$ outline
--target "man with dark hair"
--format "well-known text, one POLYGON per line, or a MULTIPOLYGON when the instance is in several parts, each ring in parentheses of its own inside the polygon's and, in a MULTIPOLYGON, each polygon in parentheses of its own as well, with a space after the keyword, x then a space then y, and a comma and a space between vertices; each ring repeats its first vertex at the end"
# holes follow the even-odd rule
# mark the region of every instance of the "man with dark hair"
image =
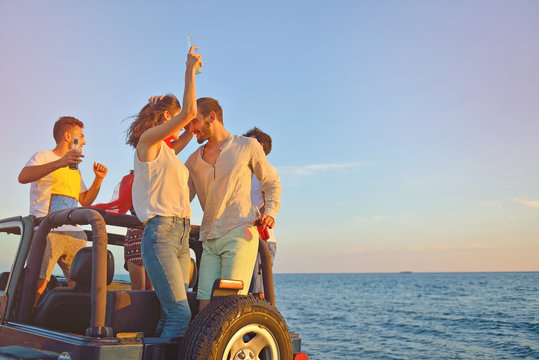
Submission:
MULTIPOLYGON (((250 291, 254 296, 265 299, 262 275, 261 259, 259 253, 255 263, 251 284, 250 291)), ((260 209, 264 209, 265 203, 265 196, 259 180, 253 174, 250 197, 252 205, 260 209)), ((262 147, 266 156, 271 152, 272 146, 272 140, 270 136, 259 129, 259 128, 255 127, 243 135, 245 136, 255 138, 262 147)), ((271 257, 271 264, 273 265, 276 252, 276 241, 272 228, 268 230, 269 237, 266 241, 271 257)), ((278 177, 276 169, 270 165, 276 176, 278 177)))
POLYGON ((244 288, 239 294, 246 294, 249 288, 257 252, 259 235, 253 223, 258 218, 262 225, 271 228, 275 225, 275 217, 279 209, 281 189, 279 178, 269 164, 262 148, 255 139, 229 134, 223 125, 222 109, 217 101, 211 98, 199 98, 197 102, 197 116, 190 124, 190 131, 196 135, 199 144, 206 143, 198 148, 189 158, 185 164, 189 170, 189 183, 191 200, 197 195, 204 213, 200 230, 200 239, 203 243, 203 253, 201 262, 198 292, 197 297, 200 301, 199 309, 203 309, 209 302, 214 280, 221 278, 243 280, 244 288), (261 215, 258 215, 256 209, 252 206, 250 197, 251 181, 253 174, 261 181, 261 185, 266 197, 266 203, 261 215))
POLYGON ((272 140, 270 136, 259 129, 259 128, 255 127, 254 128, 249 130, 242 136, 255 138, 260 144, 263 148, 264 152, 266 156, 271 152, 272 146, 272 140))
MULTIPOLYGON (((30 214, 40 218, 54 211, 76 207, 78 202, 84 206, 90 206, 96 198, 103 180, 107 173, 107 168, 99 163, 94 163, 93 167, 95 178, 90 188, 86 188, 77 166, 70 168, 70 165, 78 165, 82 160, 81 150, 85 143, 82 122, 74 117, 65 116, 57 120, 53 129, 53 136, 57 146, 52 150, 39 151, 32 156, 18 176, 18 181, 23 184, 31 183, 30 192, 30 214), (78 139, 78 147, 74 148, 74 139, 78 139)), ((74 256, 79 249, 86 246, 86 234, 80 227, 69 225, 64 225, 54 229, 49 233, 38 285, 36 297, 36 303, 43 292, 50 278, 53 268, 57 262, 71 287, 75 284, 70 280, 70 267, 74 256)))

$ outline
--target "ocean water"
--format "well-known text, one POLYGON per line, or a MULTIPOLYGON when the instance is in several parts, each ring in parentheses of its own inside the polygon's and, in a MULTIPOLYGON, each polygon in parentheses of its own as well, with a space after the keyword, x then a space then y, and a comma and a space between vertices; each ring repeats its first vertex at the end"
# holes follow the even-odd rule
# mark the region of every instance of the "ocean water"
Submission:
POLYGON ((413 273, 391 274, 276 274, 274 278, 277 307, 285 318, 290 329, 299 333, 302 338, 302 350, 309 354, 310 360, 325 359, 506 359, 539 359, 539 272, 522 273, 413 273))

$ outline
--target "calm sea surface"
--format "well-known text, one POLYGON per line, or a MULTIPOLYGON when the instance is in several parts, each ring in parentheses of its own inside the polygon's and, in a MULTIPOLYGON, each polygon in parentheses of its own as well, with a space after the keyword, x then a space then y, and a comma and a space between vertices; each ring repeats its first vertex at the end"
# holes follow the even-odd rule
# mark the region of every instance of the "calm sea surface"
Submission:
POLYGON ((539 359, 539 272, 526 273, 427 273, 393 274, 275 274, 275 285, 277 308, 281 311, 291 330, 299 332, 303 340, 302 349, 309 354, 311 360, 324 359, 539 359))

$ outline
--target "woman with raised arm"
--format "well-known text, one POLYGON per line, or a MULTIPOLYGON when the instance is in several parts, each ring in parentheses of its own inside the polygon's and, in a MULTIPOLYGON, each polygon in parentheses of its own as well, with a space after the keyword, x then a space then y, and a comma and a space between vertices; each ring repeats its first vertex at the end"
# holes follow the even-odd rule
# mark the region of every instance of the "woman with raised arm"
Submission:
POLYGON ((175 147, 168 142, 171 137, 176 138, 178 134, 197 114, 195 82, 195 68, 202 63, 200 54, 194 53, 196 47, 192 47, 189 51, 186 64, 185 85, 182 110, 178 101, 173 95, 167 95, 153 100, 144 106, 127 132, 127 142, 136 149, 134 156, 134 178, 132 190, 133 204, 137 216, 145 225, 142 237, 142 255, 143 263, 161 304, 161 315, 156 332, 156 336, 167 337, 178 337, 183 336, 191 318, 186 292, 188 286, 190 261, 189 238, 191 210, 188 183, 188 170, 176 155, 175 147))

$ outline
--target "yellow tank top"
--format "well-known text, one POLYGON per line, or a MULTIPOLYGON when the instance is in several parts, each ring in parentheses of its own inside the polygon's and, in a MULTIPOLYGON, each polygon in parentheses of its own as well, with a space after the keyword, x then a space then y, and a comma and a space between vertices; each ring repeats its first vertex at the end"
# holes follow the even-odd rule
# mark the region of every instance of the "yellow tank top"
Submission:
POLYGON ((78 200, 81 186, 81 176, 78 170, 73 170, 68 167, 64 167, 56 170, 52 174, 51 195, 60 195, 70 197, 78 200))

